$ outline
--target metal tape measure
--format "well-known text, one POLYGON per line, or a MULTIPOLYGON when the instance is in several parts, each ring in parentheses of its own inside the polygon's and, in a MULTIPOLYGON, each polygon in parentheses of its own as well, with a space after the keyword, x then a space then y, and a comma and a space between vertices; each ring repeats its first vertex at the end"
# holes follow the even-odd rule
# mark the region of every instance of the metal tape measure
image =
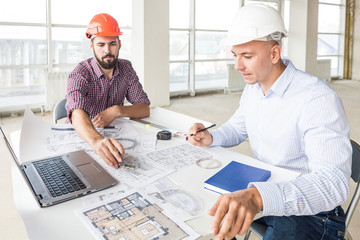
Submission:
POLYGON ((157 139, 160 140, 167 140, 171 139, 171 132, 167 130, 161 130, 163 131, 159 131, 157 134, 157 139))

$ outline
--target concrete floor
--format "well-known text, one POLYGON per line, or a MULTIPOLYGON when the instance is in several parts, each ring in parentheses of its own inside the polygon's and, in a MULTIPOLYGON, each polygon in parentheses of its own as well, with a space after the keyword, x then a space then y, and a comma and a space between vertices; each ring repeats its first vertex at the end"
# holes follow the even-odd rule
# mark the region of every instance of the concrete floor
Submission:
MULTIPOLYGON (((167 109, 178 112, 211 122, 217 123, 218 126, 225 122, 233 113, 238 105, 241 93, 236 92, 229 94, 221 94, 223 93, 201 95, 194 97, 184 97, 172 98, 170 106, 167 109)), ((12 188, 10 168, 11 157, 3 141, 0 141, 0 149, 2 166, 0 169, 0 189, 1 193, 0 204, 1 208, 0 229, 0 239, 15 240, 20 240, 27 239, 26 231, 21 219, 14 206, 12 195, 12 188)), ((343 81, 334 81, 329 84, 338 94, 343 102, 350 126, 351 130, 351 138, 360 143, 360 83, 358 82, 341 80, 343 81)), ((12 117, 4 117, 0 118, 0 124, 8 137, 12 131, 21 129, 22 120, 22 116, 14 116, 12 117)), ((360 207, 358 207, 354 214, 348 230, 354 240, 360 239, 360 207)), ((246 142, 232 149, 251 156, 250 145, 246 142)), ((43 115, 37 114, 40 118, 48 121, 52 121, 52 113, 48 112, 43 115)), ((351 197, 355 188, 355 184, 351 181, 350 185, 351 197)), ((343 206, 346 210, 348 202, 343 206)), ((258 239, 252 235, 251 239, 258 239)))

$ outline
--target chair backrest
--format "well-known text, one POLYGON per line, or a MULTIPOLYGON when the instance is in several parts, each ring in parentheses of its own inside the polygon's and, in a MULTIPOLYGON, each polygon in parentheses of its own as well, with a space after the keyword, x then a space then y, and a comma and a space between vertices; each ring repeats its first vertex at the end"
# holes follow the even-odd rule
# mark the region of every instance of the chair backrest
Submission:
POLYGON ((67 112, 65 108, 65 105, 67 100, 65 99, 62 100, 56 104, 53 112, 53 119, 54 123, 57 123, 57 120, 67 117, 67 112))
POLYGON ((349 206, 346 212, 346 218, 345 222, 346 226, 347 227, 349 223, 354 212, 360 197, 360 189, 359 185, 360 179, 360 145, 355 142, 356 141, 351 140, 352 150, 353 150, 352 159, 352 172, 351 177, 357 184, 354 194, 352 198, 349 206))

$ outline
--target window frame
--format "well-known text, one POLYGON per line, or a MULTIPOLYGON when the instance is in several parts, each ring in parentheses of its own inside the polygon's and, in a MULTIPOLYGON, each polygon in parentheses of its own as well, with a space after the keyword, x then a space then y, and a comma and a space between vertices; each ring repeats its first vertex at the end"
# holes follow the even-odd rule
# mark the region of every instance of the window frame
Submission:
MULTIPOLYGON (((226 58, 204 59, 197 59, 195 51, 196 45, 196 32, 206 32, 227 33, 227 30, 211 29, 206 29, 196 28, 196 22, 195 24, 196 14, 195 8, 196 4, 196 0, 189 0, 190 4, 190 13, 189 15, 190 19, 189 24, 190 24, 189 28, 169 28, 169 32, 172 31, 180 31, 187 32, 189 35, 188 42, 189 46, 188 51, 188 59, 184 60, 169 60, 169 65, 173 63, 186 63, 189 65, 188 72, 188 90, 176 91, 170 91, 170 97, 185 95, 195 96, 198 92, 206 92, 222 90, 224 88, 216 88, 196 89, 195 76, 195 67, 196 63, 205 62, 214 62, 221 61, 219 62, 229 61, 233 62, 234 58, 226 58)), ((251 0, 252 4, 258 1, 272 3, 276 3, 278 6, 278 10, 282 16, 284 15, 283 2, 285 0, 251 0)), ((239 8, 245 5, 246 0, 239 0, 239 8)), ((171 80, 169 77, 169 81, 171 80)))
POLYGON ((331 70, 331 79, 343 79, 344 66, 345 48, 344 50, 345 44, 345 7, 346 7, 344 2, 337 4, 338 3, 333 3, 323 2, 320 0, 318 2, 318 9, 320 9, 320 5, 335 6, 340 7, 338 8, 343 9, 340 13, 340 20, 342 19, 339 32, 323 32, 318 29, 317 34, 317 38, 319 38, 319 35, 335 35, 339 37, 338 50, 338 54, 333 54, 319 55, 317 51, 317 60, 322 59, 326 59, 328 56, 329 60, 332 56, 337 58, 337 74, 333 75, 331 70))
MULTIPOLYGON (((72 69, 79 63, 53 63, 53 39, 52 32, 53 28, 68 28, 66 29, 75 28, 82 28, 86 31, 87 25, 77 24, 53 24, 51 20, 52 19, 51 14, 51 0, 43 0, 46 5, 46 12, 42 14, 46 14, 45 23, 23 22, 7 22, 1 21, 0 26, 6 26, 29 27, 40 27, 45 28, 46 32, 45 40, 47 48, 46 64, 36 64, 0 65, 0 70, 8 70, 33 69, 41 69, 48 73, 55 73, 60 71, 56 69, 72 69)), ((41 103, 37 103, 31 104, 37 106, 43 109, 46 100, 46 90, 39 96, 43 96, 41 103)), ((133 28, 130 26, 119 26, 121 30, 130 30, 133 28)), ((9 107, 3 107, 7 110, 11 111, 17 109, 16 105, 9 107)), ((23 87, 27 88, 31 88, 32 84, 24 84, 23 87)), ((45 77, 45 81, 43 87, 45 90, 46 86, 47 77, 45 77)), ((16 86, 12 86, 13 82, 13 78, 11 80, 9 88, 16 86)), ((24 105, 28 103, 24 103, 24 105)))

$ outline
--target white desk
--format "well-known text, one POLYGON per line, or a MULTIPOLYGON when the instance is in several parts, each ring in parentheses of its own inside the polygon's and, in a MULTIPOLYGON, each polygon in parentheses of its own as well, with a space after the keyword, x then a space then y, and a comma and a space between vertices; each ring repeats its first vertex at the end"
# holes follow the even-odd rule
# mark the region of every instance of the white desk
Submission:
MULTIPOLYGON (((15 205, 24 222, 29 238, 38 240, 45 239, 59 240, 70 239, 94 239, 93 235, 89 231, 75 214, 74 210, 80 209, 83 207, 81 198, 76 199, 53 206, 45 208, 40 208, 31 193, 17 168, 13 163, 12 172, 13 188, 15 205)), ((207 215, 207 211, 215 202, 219 195, 203 188, 203 182, 220 169, 206 169, 193 165, 182 169, 170 175, 179 185, 188 191, 197 195, 201 200, 203 204, 203 216, 185 222, 197 232, 204 236, 210 233, 210 228, 213 218, 207 215)), ((269 180, 275 182, 293 179, 298 175, 298 173, 275 167, 262 163, 254 159, 236 152, 218 147, 209 149, 217 156, 222 156, 215 159, 222 161, 222 167, 234 160, 247 164, 271 170, 272 174, 269 180)), ((164 147, 182 143, 183 141, 174 138, 169 141, 158 141, 155 149, 160 149, 164 147)), ((158 129, 141 127, 137 126, 138 130, 143 131, 158 131, 158 129)), ((115 190, 116 186, 102 191, 110 192, 115 190)))

